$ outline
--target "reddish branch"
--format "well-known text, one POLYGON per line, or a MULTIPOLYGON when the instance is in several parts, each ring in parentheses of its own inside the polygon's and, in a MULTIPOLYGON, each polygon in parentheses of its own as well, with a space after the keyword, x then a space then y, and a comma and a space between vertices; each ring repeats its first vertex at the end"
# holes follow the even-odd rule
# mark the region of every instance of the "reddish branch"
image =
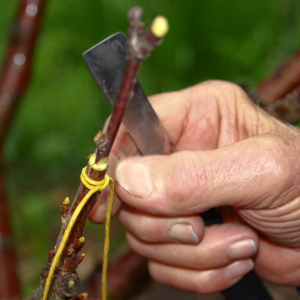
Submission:
POLYGON ((258 105, 274 117, 280 120, 285 121, 291 124, 297 124, 300 120, 300 85, 295 89, 282 98, 274 102, 269 103, 265 103, 262 99, 258 97, 255 91, 251 91, 251 90, 244 86, 243 88, 249 97, 254 103, 258 105))
POLYGON ((281 99, 293 90, 300 85, 300 50, 298 50, 294 56, 289 60, 283 64, 278 68, 277 72, 261 83, 261 85, 257 88, 256 92, 256 96, 261 99, 262 103, 270 103, 274 102, 279 99, 281 99))
POLYGON ((273 116, 281 120, 287 121, 288 122, 292 124, 295 124, 300 121, 300 85, 299 87, 295 89, 290 93, 283 98, 273 103, 269 103, 261 106, 264 109, 273 116))
MULTIPOLYGON (((127 106, 132 97, 134 82, 135 84, 137 71, 142 59, 148 56, 160 40, 153 35, 151 31, 144 29, 141 25, 140 20, 142 13, 141 8, 132 8, 129 13, 129 30, 127 43, 128 47, 128 53, 126 66, 124 75, 109 125, 106 132, 99 138, 96 136, 95 142, 97 146, 97 160, 95 163, 96 155, 91 156, 87 166, 86 173, 90 179, 97 181, 101 181, 105 176, 108 166, 106 162, 127 106)), ((80 284, 80 280, 76 272, 77 267, 84 257, 84 254, 77 256, 84 243, 82 236, 84 227, 88 216, 99 195, 97 191, 88 201, 85 205, 75 223, 67 242, 56 266, 49 293, 47 299, 69 299, 76 296, 79 290, 80 284)), ((70 209, 67 214, 68 206, 68 201, 64 201, 62 207, 62 227, 54 250, 51 250, 48 257, 48 263, 43 270, 41 276, 40 287, 25 299, 41 299, 43 293, 51 264, 61 241, 63 235, 72 215, 79 204, 90 190, 82 184, 81 184, 70 209)))
POLYGON ((127 51, 128 51, 124 75, 116 100, 112 115, 106 132, 97 140, 95 142, 97 148, 96 157, 96 162, 97 162, 108 157, 125 111, 128 104, 132 97, 133 89, 136 79, 137 72, 142 60, 148 56, 160 42, 161 38, 156 37, 151 30, 145 30, 143 23, 140 22, 142 14, 142 8, 136 7, 129 11, 128 18, 130 23, 127 40, 127 51))
MULTIPOLYGON (((30 70, 38 31, 45 2, 45 0, 25 0, 20 1, 18 13, 13 25, 10 39, 10 43, 5 58, 0 81, 0 152, 2 152, 3 142, 14 116, 19 101, 26 88, 30 78, 30 70)), ((5 188, 3 174, 3 170, 1 170, 0 177, 0 270, 0 299, 20 299, 20 285, 16 273, 16 259, 13 247, 13 241, 12 232, 9 220, 9 214, 6 202, 5 188)), ((0 160, 2 160, 2 153, 0 153, 0 160)))

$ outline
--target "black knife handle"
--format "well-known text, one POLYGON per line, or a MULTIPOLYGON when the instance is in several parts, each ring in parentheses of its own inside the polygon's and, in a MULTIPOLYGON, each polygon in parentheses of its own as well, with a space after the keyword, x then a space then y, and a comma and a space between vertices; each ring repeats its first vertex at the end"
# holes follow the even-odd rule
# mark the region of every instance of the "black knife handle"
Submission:
MULTIPOLYGON (((272 298, 261 282, 261 280, 253 270, 247 274, 239 281, 235 284, 229 288, 221 292, 226 300, 272 300, 272 298)), ((209 226, 215 224, 222 224, 223 222, 221 218, 215 209, 212 209, 200 214, 204 221, 206 226, 209 226)))

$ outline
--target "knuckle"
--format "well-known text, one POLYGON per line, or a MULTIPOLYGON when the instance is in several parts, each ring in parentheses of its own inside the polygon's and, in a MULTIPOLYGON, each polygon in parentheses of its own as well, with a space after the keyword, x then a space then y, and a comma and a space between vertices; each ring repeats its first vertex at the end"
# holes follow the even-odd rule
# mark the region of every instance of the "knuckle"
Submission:
POLYGON ((268 138, 264 139, 261 147, 264 154, 264 158, 266 162, 265 166, 266 166, 268 171, 273 174, 278 178, 281 178, 282 180, 286 179, 290 177, 290 172, 293 168, 294 163, 293 154, 290 149, 292 146, 291 141, 283 137, 276 133, 268 134, 268 138))
POLYGON ((188 200, 193 200, 194 196, 200 194, 199 189, 203 188, 207 183, 208 179, 203 170, 201 160, 199 156, 195 153, 191 151, 182 151, 182 152, 171 155, 168 162, 169 166, 168 171, 171 173, 166 176, 165 184, 166 186, 166 196, 168 199, 172 199, 172 204, 181 206, 179 205, 186 201, 187 203, 184 207, 188 207, 188 200))
POLYGON ((238 85, 234 83, 226 81, 220 80, 207 80, 199 84, 200 85, 208 87, 210 87, 215 90, 215 87, 221 88, 220 87, 230 90, 242 91, 243 93, 243 89, 238 85))
POLYGON ((261 144, 261 148, 262 156, 260 160, 261 164, 260 170, 261 174, 265 178, 269 178, 269 179, 273 178, 275 180, 272 182, 277 182, 277 179, 281 178, 282 180, 287 174, 288 167, 286 169, 288 163, 285 159, 281 148, 278 142, 279 142, 278 138, 274 136, 264 140, 261 144))
POLYGON ((139 217, 134 224, 131 229, 133 234, 139 239, 146 242, 150 242, 157 237, 156 233, 153 231, 153 227, 151 223, 148 219, 143 217, 139 217))
POLYGON ((143 228, 138 234, 139 239, 140 239, 146 242, 152 242, 158 239, 159 232, 153 230, 153 226, 152 222, 147 222, 146 220, 142 220, 142 228, 143 228))
POLYGON ((262 156, 257 159, 259 163, 258 170, 258 179, 264 181, 268 180, 269 184, 269 191, 273 195, 272 199, 280 197, 293 189, 299 185, 295 185, 295 180, 299 171, 299 163, 295 151, 293 151, 294 146, 292 141, 285 138, 276 133, 261 136, 259 143, 259 154, 262 156))

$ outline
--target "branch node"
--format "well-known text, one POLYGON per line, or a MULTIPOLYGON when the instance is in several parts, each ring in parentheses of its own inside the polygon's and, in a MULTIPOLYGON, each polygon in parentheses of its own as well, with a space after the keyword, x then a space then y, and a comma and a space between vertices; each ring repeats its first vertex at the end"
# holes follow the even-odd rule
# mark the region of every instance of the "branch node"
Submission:
POLYGON ((83 237, 82 237, 78 239, 72 247, 73 251, 75 252, 79 252, 82 248, 83 247, 85 242, 85 238, 83 237))
POLYGON ((67 196, 63 202, 61 209, 62 218, 66 218, 67 215, 69 210, 70 199, 67 196))
POLYGON ((75 296, 79 292, 80 286, 80 280, 77 274, 75 273, 66 273, 59 278, 57 283, 56 292, 58 295, 62 295, 63 298, 67 297, 70 298, 75 296), (72 284, 71 285, 68 283, 72 282, 72 284))

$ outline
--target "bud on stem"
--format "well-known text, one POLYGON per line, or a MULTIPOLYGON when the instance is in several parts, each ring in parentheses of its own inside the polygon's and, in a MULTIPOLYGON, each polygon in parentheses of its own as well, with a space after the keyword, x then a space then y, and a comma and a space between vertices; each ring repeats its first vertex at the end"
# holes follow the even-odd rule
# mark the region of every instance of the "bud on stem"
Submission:
POLYGON ((61 209, 62 218, 65 218, 67 215, 68 214, 70 201, 68 197, 67 196, 63 202, 61 209))
POLYGON ((76 260, 76 267, 82 262, 85 256, 84 252, 83 254, 79 255, 76 260))
POLYGON ((85 238, 83 237, 82 237, 78 239, 72 247, 72 248, 74 251, 75 252, 79 252, 82 248, 85 242, 85 238))

